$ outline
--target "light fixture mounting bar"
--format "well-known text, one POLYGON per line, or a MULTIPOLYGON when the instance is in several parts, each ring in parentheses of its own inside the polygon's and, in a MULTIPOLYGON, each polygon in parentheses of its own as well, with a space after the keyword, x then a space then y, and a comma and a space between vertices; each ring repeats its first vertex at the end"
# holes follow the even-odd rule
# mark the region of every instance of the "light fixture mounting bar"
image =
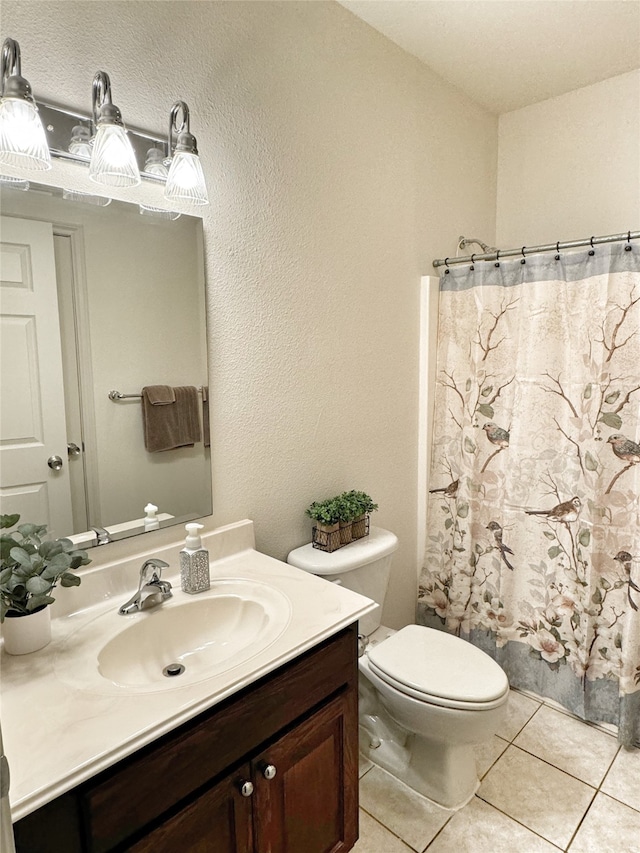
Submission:
MULTIPOLYGON (((80 124, 93 128, 92 113, 79 111, 42 102, 36 101, 41 118, 49 148, 52 156, 59 158, 86 164, 90 162, 90 157, 69 152, 68 148, 71 138, 73 127, 80 124)), ((157 175, 145 172, 145 164, 148 150, 152 147, 157 147, 166 153, 167 143, 166 139, 142 129, 133 128, 127 125, 127 134, 133 147, 141 176, 146 179, 164 185, 165 179, 157 175)))

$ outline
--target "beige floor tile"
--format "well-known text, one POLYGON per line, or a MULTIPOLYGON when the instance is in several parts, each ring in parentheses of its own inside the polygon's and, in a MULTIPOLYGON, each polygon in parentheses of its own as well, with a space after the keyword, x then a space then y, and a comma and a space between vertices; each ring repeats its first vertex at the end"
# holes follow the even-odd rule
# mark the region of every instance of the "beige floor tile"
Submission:
POLYGON ((451 853, 456 850, 460 853, 523 853, 558 853, 558 848, 476 797, 469 804, 455 814, 429 847, 426 853, 451 853))
POLYGON ((542 703, 526 696, 514 690, 511 689, 507 706, 505 719, 502 724, 496 732, 496 735, 510 742, 512 741, 527 722, 540 707, 542 703))
POLYGON ((352 849, 353 853, 411 853, 411 849, 366 813, 360 810, 360 838, 352 849))
POLYGON ((618 750, 618 744, 615 738, 573 717, 543 705, 514 740, 514 744, 596 788, 600 785, 618 750))
POLYGON ((362 755, 359 755, 359 776, 360 778, 366 773, 374 766, 372 761, 362 755))
POLYGON ((417 851, 422 851, 451 816, 452 812, 437 806, 427 800, 383 770, 375 766, 360 781, 360 806, 417 851))
POLYGON ((618 800, 640 811, 640 749, 621 749, 618 754, 602 785, 601 790, 618 800))
POLYGON ((482 782, 478 796, 559 847, 565 848, 586 811, 595 793, 593 788, 535 757, 511 745, 495 763, 482 782))
POLYGON ((478 776, 481 780, 491 767, 508 746, 508 742, 494 735, 492 739, 476 746, 474 749, 476 760, 478 776))
POLYGON ((598 793, 582 824, 569 848, 569 853, 640 853, 640 813, 617 801, 601 793, 598 793))

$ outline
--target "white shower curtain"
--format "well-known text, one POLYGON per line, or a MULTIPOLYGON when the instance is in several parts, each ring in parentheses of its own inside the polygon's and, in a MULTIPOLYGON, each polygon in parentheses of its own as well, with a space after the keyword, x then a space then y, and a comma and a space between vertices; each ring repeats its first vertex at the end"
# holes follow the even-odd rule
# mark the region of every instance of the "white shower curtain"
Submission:
POLYGON ((534 255, 521 259, 454 267, 441 277, 436 394, 425 556, 418 601, 418 622, 461 634, 490 653, 505 668, 512 685, 555 699, 585 720, 616 723, 622 743, 640 742, 640 246, 637 242, 600 245, 588 251, 534 255))

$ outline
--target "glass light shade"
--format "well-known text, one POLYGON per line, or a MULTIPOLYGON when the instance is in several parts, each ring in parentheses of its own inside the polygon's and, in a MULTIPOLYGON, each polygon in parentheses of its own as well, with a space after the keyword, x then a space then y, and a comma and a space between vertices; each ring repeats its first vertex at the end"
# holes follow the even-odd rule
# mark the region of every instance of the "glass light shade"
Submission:
POLYGON ((51 158, 43 127, 35 104, 30 100, 15 98, 4 98, 0 104, 0 163, 14 167, 38 170, 47 170, 51 168, 51 158))
POLYGON ((166 179, 168 175, 168 169, 164 162, 164 154, 160 149, 155 147, 149 149, 147 152, 144 170, 147 173, 162 178, 166 179))
POLYGON ((73 127, 68 149, 70 153, 87 159, 91 158, 92 151, 91 134, 89 128, 81 125, 77 125, 73 127))
POLYGON ((181 214, 178 212, 143 204, 139 204, 139 211, 141 215, 149 215, 164 219, 171 221, 174 221, 180 218, 181 214))
POLYGON ((178 151, 173 156, 166 183, 164 193, 165 198, 171 201, 181 201, 199 205, 208 204, 208 196, 202 168, 199 158, 196 154, 190 152, 178 151))
POLYGON ((135 154, 124 129, 121 125, 105 123, 98 127, 93 146, 89 168, 89 178, 97 183, 110 186, 123 187, 128 187, 140 184, 141 180, 135 154))

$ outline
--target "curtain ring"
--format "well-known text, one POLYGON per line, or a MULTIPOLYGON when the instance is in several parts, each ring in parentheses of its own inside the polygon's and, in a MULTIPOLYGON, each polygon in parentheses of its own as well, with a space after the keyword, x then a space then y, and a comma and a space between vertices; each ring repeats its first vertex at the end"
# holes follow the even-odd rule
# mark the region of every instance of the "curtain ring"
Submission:
POLYGON ((474 271, 475 268, 474 263, 475 254, 474 252, 471 256, 471 262, 470 271, 474 271))
POLYGON ((522 258, 520 262, 522 264, 526 264, 525 249, 527 247, 523 246, 521 250, 522 258))
POLYGON ((556 261, 560 260, 560 256, 559 241, 557 241, 556 246, 556 252, 555 259, 556 261))
POLYGON ((595 252, 593 246, 593 242, 594 238, 593 235, 590 239, 590 242, 591 248, 588 253, 590 257, 591 256, 594 256, 595 252))
POLYGON ((449 263, 448 265, 449 258, 447 257, 444 262, 446 267, 445 271, 445 275, 450 273, 449 263))
POLYGON ((627 240, 627 244, 625 247, 625 251, 632 251, 632 247, 630 242, 631 238, 630 233, 631 235, 630 229, 628 232, 627 240))
POLYGON ((498 249, 496 252, 496 261, 494 265, 496 268, 500 267, 499 258, 500 254, 500 250, 498 249))

